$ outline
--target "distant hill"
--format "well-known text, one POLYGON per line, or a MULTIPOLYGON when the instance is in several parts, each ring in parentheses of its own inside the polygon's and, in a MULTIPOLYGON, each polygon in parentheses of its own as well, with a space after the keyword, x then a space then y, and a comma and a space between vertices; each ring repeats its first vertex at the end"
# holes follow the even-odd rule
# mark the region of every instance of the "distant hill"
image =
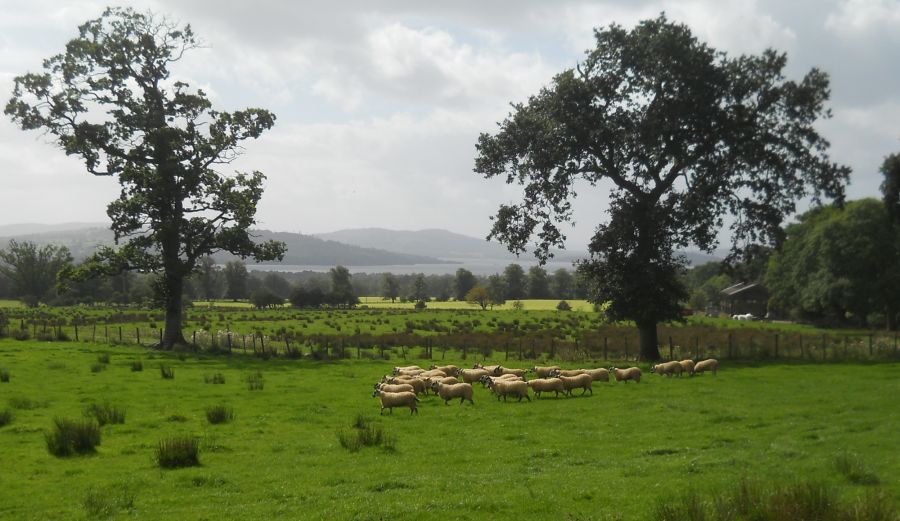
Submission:
POLYGON ((101 222, 91 223, 71 222, 73 223, 50 224, 28 223, 21 223, 4 225, 0 225, 0 237, 13 237, 55 232, 61 232, 91 228, 95 228, 108 229, 109 225, 101 222))
MULTIPOLYGON (((351 266, 409 265, 426 264, 441 264, 447 261, 423 255, 413 255, 388 251, 384 249, 361 247, 294 233, 259 230, 253 232, 259 241, 273 239, 285 242, 288 249, 283 262, 274 264, 330 266, 340 265, 351 266)), ((30 241, 40 245, 47 244, 65 245, 69 248, 76 260, 81 260, 93 253, 100 245, 113 245, 113 234, 108 228, 102 227, 70 228, 66 225, 61 229, 45 225, 5 225, 0 230, 25 230, 25 233, 0 234, 0 249, 11 239, 30 241)), ((217 262, 223 263, 237 258, 228 254, 221 253, 214 256, 217 262)))
MULTIPOLYGON (((534 262, 530 251, 524 253, 518 258, 499 243, 460 234, 441 229, 427 229, 415 231, 399 231, 380 228, 342 229, 334 232, 315 234, 316 237, 337 241, 362 247, 378 247, 400 253, 424 255, 446 259, 452 259, 465 263, 466 260, 507 260, 511 262, 534 262)), ((560 262, 570 262, 588 257, 588 253, 584 251, 555 250, 554 260, 560 262)), ((703 253, 686 251, 681 253, 685 255, 691 265, 697 265, 722 259, 703 253)))

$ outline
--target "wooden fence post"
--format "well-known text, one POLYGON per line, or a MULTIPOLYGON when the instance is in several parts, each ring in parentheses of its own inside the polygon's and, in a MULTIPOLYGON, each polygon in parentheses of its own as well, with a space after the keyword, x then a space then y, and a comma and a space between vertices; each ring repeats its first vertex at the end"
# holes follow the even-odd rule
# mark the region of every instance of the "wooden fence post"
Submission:
POLYGON ((604 335, 604 346, 603 350, 604 360, 607 361, 609 360, 608 355, 608 337, 604 335))
POLYGON ((873 349, 873 335, 870 333, 868 337, 869 343, 869 352, 870 358, 872 358, 874 354, 873 349))
POLYGON ((779 358, 779 336, 777 332, 774 337, 774 343, 775 341, 774 348, 774 352, 775 358, 779 358))
POLYGON ((733 333, 729 331, 728 336, 728 345, 729 359, 733 358, 733 333))
POLYGON ((139 346, 141 344, 139 328, 136 328, 136 342, 139 346))
POLYGON ((625 337, 624 335, 624 341, 625 351, 624 353, 626 362, 628 359, 628 339, 627 334, 625 337))
POLYGON ((75 341, 78 342, 79 340, 78 326, 76 322, 74 325, 74 331, 75 341))
POLYGON ((120 326, 118 328, 119 340, 120 344, 122 341, 122 327, 120 326))
POLYGON ((671 336, 668 336, 669 352, 669 361, 674 360, 673 350, 674 351, 673 345, 673 341, 671 336))
POLYGON ((822 349, 822 361, 824 362, 826 359, 826 336, 823 332, 821 341, 822 349))

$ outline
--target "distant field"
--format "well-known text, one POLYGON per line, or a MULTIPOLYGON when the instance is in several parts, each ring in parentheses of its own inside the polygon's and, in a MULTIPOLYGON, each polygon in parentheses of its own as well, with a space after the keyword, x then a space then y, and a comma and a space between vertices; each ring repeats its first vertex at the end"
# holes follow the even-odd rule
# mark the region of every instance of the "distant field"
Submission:
MULTIPOLYGON (((360 297, 361 305, 371 308, 410 309, 414 309, 414 302, 402 303, 398 301, 393 303, 389 300, 385 300, 381 297, 360 297)), ((561 300, 547 299, 522 299, 523 310, 534 311, 545 310, 555 310, 561 300)), ((431 301, 426 304, 429 309, 465 309, 480 310, 479 306, 460 301, 451 301, 443 302, 431 301)), ((592 311, 594 305, 584 300, 567 300, 574 311, 592 311)), ((513 305, 514 301, 508 301, 504 304, 488 308, 497 311, 514 309, 513 305)))
POLYGON ((14 308, 25 307, 20 301, 16 300, 6 300, 0 299, 0 308, 14 308))
POLYGON ((717 376, 675 379, 646 374, 640 384, 595 383, 594 396, 502 403, 477 386, 474 405, 443 404, 435 397, 422 397, 418 417, 401 410, 379 417, 378 400, 371 397, 372 384, 394 364, 429 363, 422 360, 316 362, 308 360, 261 360, 246 356, 180 356, 137 348, 90 344, 21 342, 0 339, 0 368, 9 371, 11 381, 0 384, 0 411, 9 410, 13 420, 0 429, 0 449, 6 470, 0 474, 0 519, 89 519, 88 508, 102 507, 100 518, 139 520, 178 519, 240 519, 245 521, 283 519, 539 519, 650 520, 656 503, 691 489, 711 493, 747 477, 773 484, 810 480, 833 486, 848 501, 880 491, 895 505, 900 503, 900 458, 896 457, 900 412, 895 397, 900 393, 899 364, 724 365, 717 376), (44 436, 54 417, 81 418, 86 405, 107 402, 126 409, 126 423, 102 427, 102 443, 94 456, 57 458, 47 453, 44 436), (159 440, 176 435, 200 439, 200 467, 161 471, 152 459, 159 440), (364 448, 352 453, 339 444, 338 431, 350 431, 359 414, 367 416, 394 440, 395 449, 364 448), (232 423, 210 426, 205 417, 206 408, 220 403, 234 409, 232 423), (264 378, 263 390, 249 391, 246 378, 258 370, 264 378), (865 479, 839 468, 838 461, 856 461, 865 479), (161 379, 160 363, 174 367, 174 380, 161 379), (203 383, 215 373, 225 377, 223 386, 203 383), (103 354, 110 355, 104 370, 91 371, 103 354), (130 371, 134 360, 143 361, 143 372, 130 371))

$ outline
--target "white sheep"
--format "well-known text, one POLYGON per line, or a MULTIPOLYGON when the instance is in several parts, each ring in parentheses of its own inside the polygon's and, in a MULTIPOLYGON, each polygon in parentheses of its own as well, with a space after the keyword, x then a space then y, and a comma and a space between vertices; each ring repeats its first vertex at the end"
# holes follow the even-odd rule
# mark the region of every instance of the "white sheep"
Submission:
POLYGON ((527 382, 527 385, 531 387, 537 397, 540 398, 542 392, 547 392, 554 391, 557 398, 560 393, 566 394, 566 390, 561 379, 557 378, 542 378, 538 379, 534 379, 527 382))
POLYGON ((534 373, 540 378, 549 378, 551 371, 562 369, 558 366, 535 366, 530 369, 534 373))
POLYGON ((466 400, 468 400, 474 405, 473 398, 473 389, 471 385, 467 383, 448 384, 444 384, 440 382, 432 382, 432 388, 444 401, 447 406, 450 399, 460 398, 460 405, 466 400))
POLYGON ((479 382, 481 382, 484 387, 489 387, 491 382, 496 380, 517 381, 524 381, 524 378, 517 376, 513 374, 506 374, 498 376, 485 375, 479 378, 479 382))
POLYGON ((696 363, 694 367, 694 374, 701 373, 707 371, 711 371, 715 376, 717 373, 717 367, 718 363, 716 359, 707 359, 696 363))
POLYGON ((694 375, 695 364, 693 360, 689 359, 678 362, 682 367, 682 373, 686 373, 690 376, 694 375))
POLYGON ((402 374, 403 372, 414 371, 424 371, 421 367, 417 365, 412 365, 410 366, 397 366, 393 367, 393 374, 396 375, 402 374))
POLYGON ((625 369, 620 369, 613 367, 609 371, 614 374, 616 381, 624 381, 627 385, 627 381, 632 380, 639 384, 641 377, 641 370, 637 367, 632 367, 625 369))
POLYGON ((416 376, 425 372, 425 370, 418 368, 411 369, 401 368, 395 368, 394 374, 400 376, 416 376))
POLYGON ((439 366, 432 364, 430 368, 432 370, 436 369, 444 372, 448 376, 457 376, 460 370, 458 366, 453 365, 439 366))
POLYGON ((427 394, 427 387, 423 379, 413 376, 404 376, 390 377, 386 375, 382 380, 382 383, 397 384, 406 384, 411 385, 414 389, 416 394, 427 394))
POLYGON ((556 369, 550 373, 550 377, 556 377, 563 376, 572 377, 587 373, 582 369, 571 370, 561 369, 556 369))
POLYGON ((443 371, 436 369, 432 369, 427 371, 423 371, 415 376, 422 378, 435 377, 445 377, 449 375, 443 371))
POLYGON ((660 364, 655 365, 651 367, 651 373, 655 373, 661 375, 669 376, 676 375, 680 377, 683 371, 683 367, 680 362, 676 361, 671 361, 660 364))
POLYGON ((483 369, 487 371, 492 374, 500 367, 502 366, 498 365, 493 365, 485 366, 481 364, 477 363, 473 365, 473 369, 483 369))
POLYGON ((578 371, 582 371, 586 374, 590 375, 593 381, 602 381, 609 382, 609 370, 605 368, 596 368, 594 369, 581 369, 578 371))
POLYGON ((404 384, 393 384, 375 383, 375 390, 380 390, 386 392, 394 393, 403 392, 411 392, 415 393, 415 388, 411 385, 403 383, 404 384))
POLYGON ((464 369, 460 370, 459 374, 462 378, 465 383, 470 383, 478 382, 481 377, 490 374, 486 369, 482 368, 477 368, 473 369, 464 369))
POLYGON ((389 409, 392 415, 393 407, 409 407, 412 415, 414 413, 418 414, 417 404, 419 400, 415 393, 409 392, 404 392, 394 393, 382 391, 376 389, 373 394, 373 397, 380 397, 382 406, 380 416, 385 408, 389 409))
POLYGON ((489 380, 488 384, 492 392, 496 394, 499 400, 502 395, 505 402, 508 395, 518 396, 519 400, 526 398, 531 401, 528 391, 528 385, 526 381, 498 378, 489 380))
POLYGON ((528 372, 528 369, 508 368, 500 366, 493 372, 494 375, 499 376, 510 375, 514 375, 523 379, 528 372))
POLYGON ((424 382, 427 387, 430 388, 434 382, 440 382, 446 384, 453 384, 460 383, 456 377, 448 376, 441 377, 439 376, 434 376, 432 377, 427 377, 423 379, 424 382))
POLYGON ((557 377, 562 381, 567 395, 572 396, 572 389, 583 388, 582 396, 589 390, 593 395, 592 386, 593 378, 587 374, 580 374, 572 377, 562 376, 557 377))

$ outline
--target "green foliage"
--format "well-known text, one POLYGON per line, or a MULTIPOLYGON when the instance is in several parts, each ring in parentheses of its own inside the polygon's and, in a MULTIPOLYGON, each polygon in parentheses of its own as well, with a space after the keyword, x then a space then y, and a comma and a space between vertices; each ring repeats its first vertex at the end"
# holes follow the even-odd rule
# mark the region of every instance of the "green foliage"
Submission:
POLYGON ((169 365, 165 364, 160 364, 160 372, 163 379, 174 379, 174 368, 169 365))
POLYGON ((885 158, 880 168, 884 180, 881 185, 881 190, 883 194, 883 199, 887 212, 893 223, 900 224, 900 154, 891 154, 885 158))
POLYGON ((482 310, 486 309, 489 305, 493 305, 489 291, 484 287, 480 285, 475 285, 465 294, 465 301, 472 305, 479 306, 482 310))
POLYGON ((475 171, 487 178, 497 177, 525 186, 522 202, 499 207, 490 235, 516 253, 526 252, 533 235, 538 236, 534 255, 543 262, 566 243, 559 224, 572 222, 576 182, 614 184, 608 222, 599 224, 588 248, 592 259, 579 265, 579 271, 590 283, 589 299, 596 302, 611 300, 612 318, 635 320, 641 331, 641 354, 644 359, 659 359, 655 330, 657 322, 680 319, 682 302, 689 297, 679 279, 685 263, 674 251, 692 243, 707 251, 714 249, 725 215, 737 216, 730 229, 735 252, 742 243, 778 240, 782 220, 794 213, 797 200, 808 195, 842 198, 850 169, 832 163, 825 152, 829 143, 815 129, 817 119, 829 116, 824 104, 829 95, 828 75, 814 68, 799 81, 788 81, 783 74, 787 56, 770 49, 757 56, 730 57, 697 40, 688 27, 661 16, 638 23, 631 31, 615 24, 595 31, 596 46, 575 69, 564 70, 525 104, 517 104, 495 135, 482 134, 478 139, 475 171))
POLYGON ((0 274, 11 282, 12 295, 20 297, 31 307, 35 307, 40 301, 47 302, 53 299, 57 275, 65 266, 70 266, 73 260, 67 247, 49 244, 38 247, 35 243, 27 241, 19 242, 15 240, 10 240, 6 249, 0 249, 0 274))
POLYGON ((265 381, 261 372, 258 370, 248 375, 246 379, 249 391, 263 390, 265 381))
POLYGON ((765 282, 773 295, 773 305, 788 312, 795 317, 832 325, 852 324, 862 327, 869 325, 868 317, 876 311, 884 314, 888 326, 895 325, 897 313, 900 309, 900 227, 891 226, 886 216, 883 204, 874 198, 848 202, 843 208, 831 207, 815 208, 801 215, 797 223, 787 227, 787 236, 781 250, 771 258, 765 282))
POLYGON ((703 498, 697 491, 691 491, 674 500, 662 501, 657 504, 653 517, 655 521, 730 521, 734 520, 781 521, 815 520, 820 521, 894 521, 898 513, 885 496, 876 494, 863 497, 854 502, 843 502, 838 490, 821 483, 806 481, 784 486, 766 486, 743 479, 729 490, 709 498, 703 498))
POLYGON ((101 443, 101 434, 99 425, 94 420, 77 421, 58 417, 53 419, 53 424, 50 431, 44 434, 48 453, 58 457, 64 457, 77 454, 87 454, 95 452, 96 448, 101 443))
POLYGON ((259 287, 250 294, 250 302, 258 309, 272 308, 282 306, 284 303, 284 299, 276 294, 266 287, 259 287))
POLYGON ((216 406, 207 407, 206 412, 206 418, 210 424, 215 424, 228 423, 234 419, 234 414, 233 409, 222 405, 214 405, 216 406))
POLYGON ((572 308, 570 304, 567 301, 563 300, 557 304, 556 309, 559 311, 570 311, 572 308))
POLYGON ((457 301, 463 301, 467 300, 467 294, 477 285, 477 280, 472 272, 464 268, 459 268, 456 272, 454 280, 454 294, 457 301))
POLYGON ((220 175, 213 166, 230 162, 241 153, 241 141, 257 138, 274 124, 275 116, 262 108, 231 112, 214 111, 206 93, 173 78, 169 67, 200 45, 189 26, 180 28, 172 21, 128 8, 107 8, 101 17, 80 25, 78 36, 67 43, 65 52, 44 60, 44 73, 31 73, 16 77, 13 93, 4 112, 24 130, 45 130, 68 155, 80 156, 90 174, 114 176, 121 185, 120 197, 107 207, 119 249, 104 247, 77 269, 63 269, 60 278, 72 281, 130 270, 163 272, 158 288, 167 309, 164 347, 184 343, 180 333, 182 286, 201 258, 221 250, 262 260, 281 259, 286 246, 277 242, 254 243, 247 230, 255 224, 255 214, 265 176, 260 172, 220 175))
POLYGON ((835 468, 852 483, 859 485, 878 485, 881 481, 875 472, 866 464, 858 454, 843 452, 836 457, 834 461, 835 468))
POLYGON ((125 424, 125 409, 121 407, 113 405, 107 402, 101 403, 92 403, 85 408, 84 413, 86 417, 94 418, 101 427, 110 424, 125 424))
POLYGON ((160 441, 156 447, 155 458, 159 467, 169 469, 180 468, 200 465, 199 458, 199 439, 192 437, 172 437, 160 441))
POLYGON ((223 270, 223 274, 225 278, 226 285, 225 298, 236 300, 248 299, 249 295, 248 285, 249 275, 244 263, 239 261, 231 261, 226 264, 223 270))
POLYGON ((204 377, 205 383, 210 384, 225 384, 225 376, 221 373, 216 373, 211 376, 208 375, 204 377))

